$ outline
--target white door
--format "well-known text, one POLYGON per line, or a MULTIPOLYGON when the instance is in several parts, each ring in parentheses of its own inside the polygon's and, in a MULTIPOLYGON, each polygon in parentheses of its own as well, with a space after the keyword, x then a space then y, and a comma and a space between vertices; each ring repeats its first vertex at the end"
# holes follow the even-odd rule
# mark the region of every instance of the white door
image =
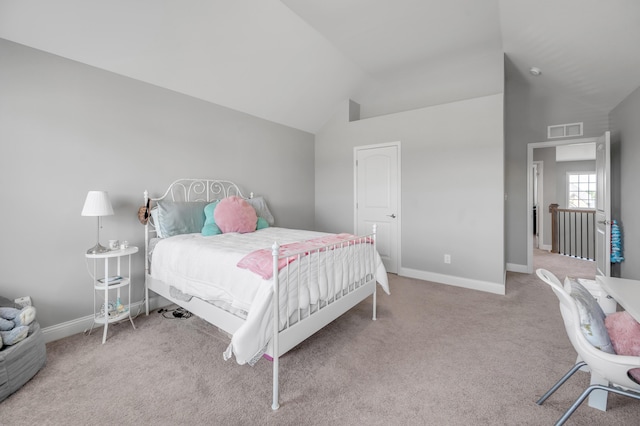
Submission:
POLYGON ((355 148, 355 159, 356 233, 360 235, 371 232, 375 223, 377 230, 376 242, 378 251, 388 273, 397 273, 399 261, 399 222, 400 218, 399 185, 399 144, 355 148))
POLYGON ((610 188, 611 184, 610 177, 610 133, 606 132, 602 137, 598 138, 596 145, 596 180, 597 184, 596 203, 596 247, 595 254, 597 275, 606 276, 610 276, 611 272, 610 254, 611 252, 611 213, 610 188))

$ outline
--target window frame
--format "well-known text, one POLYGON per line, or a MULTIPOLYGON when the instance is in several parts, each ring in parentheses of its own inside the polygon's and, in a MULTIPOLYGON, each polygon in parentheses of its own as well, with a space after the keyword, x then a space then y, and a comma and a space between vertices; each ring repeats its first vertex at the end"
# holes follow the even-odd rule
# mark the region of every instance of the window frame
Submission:
POLYGON ((566 204, 568 209, 587 210, 592 210, 596 208, 597 190, 597 175, 595 171, 566 171, 566 204), (588 174, 589 178, 588 183, 589 185, 594 184, 593 198, 589 198, 589 204, 594 206, 592 207, 571 207, 571 192, 577 193, 584 192, 586 191, 571 191, 571 176, 582 176, 588 174), (590 179, 593 177, 593 180, 590 179))

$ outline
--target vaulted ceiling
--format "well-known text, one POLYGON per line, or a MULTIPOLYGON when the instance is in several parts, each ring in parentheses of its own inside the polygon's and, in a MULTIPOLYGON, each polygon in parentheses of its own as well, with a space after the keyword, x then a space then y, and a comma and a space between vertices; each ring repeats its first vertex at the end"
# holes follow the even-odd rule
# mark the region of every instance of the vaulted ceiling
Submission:
POLYGON ((529 78, 538 97, 571 97, 598 110, 609 111, 640 85, 640 2, 633 0, 197 0, 0 0, 0 37, 64 57, 313 133, 319 130, 339 104, 350 98, 361 104, 362 116, 367 117, 502 92, 504 84, 503 55, 507 56, 515 71, 529 78), (543 70, 538 78, 527 73, 533 65, 543 70))

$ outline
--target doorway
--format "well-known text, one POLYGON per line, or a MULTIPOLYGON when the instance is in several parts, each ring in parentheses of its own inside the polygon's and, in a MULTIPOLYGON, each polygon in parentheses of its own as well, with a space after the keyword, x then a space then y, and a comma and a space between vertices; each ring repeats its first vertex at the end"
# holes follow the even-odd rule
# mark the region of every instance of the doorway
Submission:
POLYGON ((532 190, 533 218, 532 216, 533 224, 532 232, 534 237, 534 248, 542 248, 541 240, 543 239, 544 235, 543 231, 544 217, 543 207, 541 203, 542 197, 544 193, 544 163, 541 161, 533 161, 533 165, 531 170, 532 184, 533 185, 532 190))
MULTIPOLYGON (((587 144, 596 144, 599 138, 582 138, 570 140, 541 142, 528 144, 527 162, 529 172, 527 186, 528 190, 527 199, 527 210, 528 214, 527 221, 527 273, 533 273, 534 269, 534 250, 544 250, 549 251, 550 247, 551 230, 549 216, 549 199, 556 199, 556 190, 561 191, 565 189, 556 187, 555 178, 555 173, 547 173, 547 166, 542 160, 542 166, 547 183, 545 186, 542 182, 538 174, 537 187, 537 193, 534 197, 534 184, 535 180, 533 174, 534 166, 537 156, 534 155, 535 150, 539 149, 563 147, 579 146, 587 144), (537 231, 539 240, 536 247, 536 241, 533 229, 534 218, 533 212, 534 202, 537 198, 538 203, 536 214, 538 221, 538 227, 537 231), (553 193, 552 197, 547 196, 551 193, 553 193), (553 180, 553 184, 549 183, 553 180)), ((555 153, 553 161, 555 162, 555 153)), ((593 160, 595 163, 595 156, 593 160)))

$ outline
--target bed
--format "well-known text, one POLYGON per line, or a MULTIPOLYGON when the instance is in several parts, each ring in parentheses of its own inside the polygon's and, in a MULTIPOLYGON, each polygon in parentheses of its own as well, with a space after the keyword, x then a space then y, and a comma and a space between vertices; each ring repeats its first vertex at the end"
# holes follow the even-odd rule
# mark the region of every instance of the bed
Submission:
POLYGON ((376 281, 389 295, 389 288, 386 271, 375 246, 375 224, 368 235, 332 234, 275 227, 273 218, 263 197, 245 196, 232 181, 212 179, 181 179, 172 183, 162 196, 152 199, 145 190, 145 300, 147 316, 149 312, 149 292, 155 293, 195 314, 230 335, 230 342, 223 355, 226 360, 233 358, 240 364, 253 364, 262 358, 273 360, 273 410, 279 408, 279 357, 368 297, 373 296, 372 319, 376 320, 376 281), (233 227, 242 221, 255 224, 251 230, 233 227))

